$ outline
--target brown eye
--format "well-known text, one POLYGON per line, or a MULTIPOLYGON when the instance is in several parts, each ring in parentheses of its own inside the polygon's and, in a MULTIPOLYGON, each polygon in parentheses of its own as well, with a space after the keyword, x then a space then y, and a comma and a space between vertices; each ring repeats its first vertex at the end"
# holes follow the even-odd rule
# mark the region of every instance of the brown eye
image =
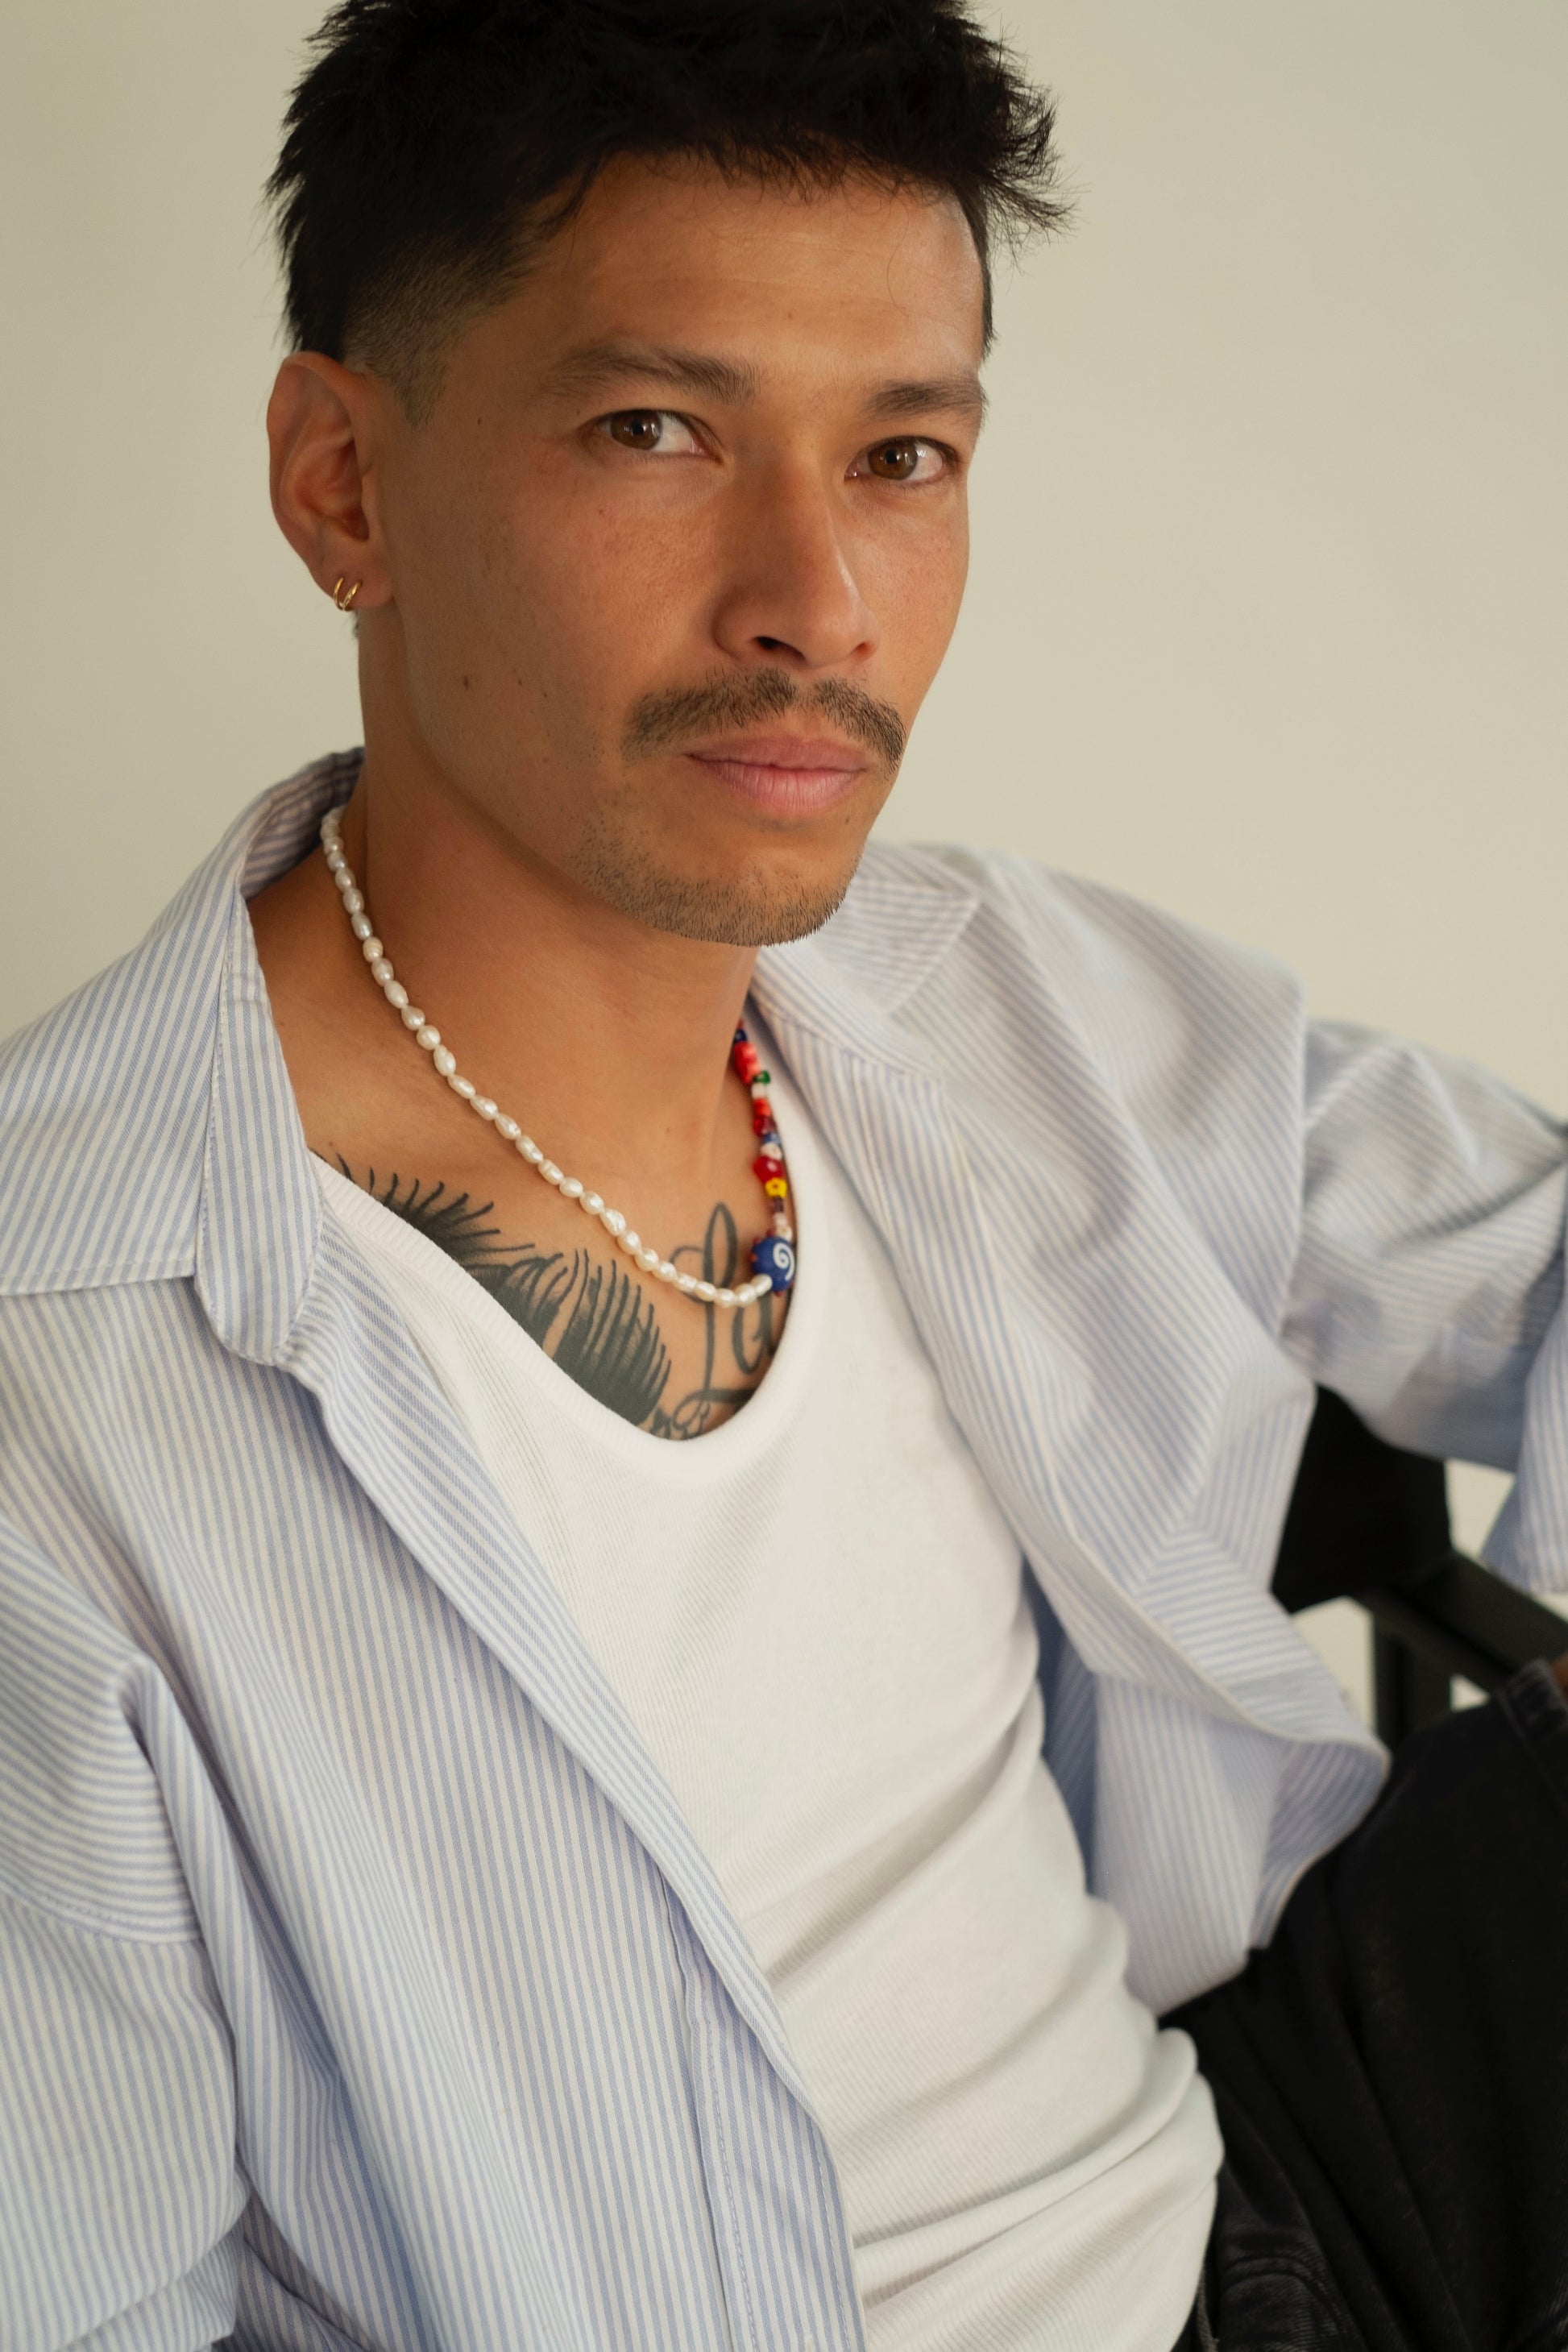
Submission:
POLYGON ((939 479, 947 469, 947 460, 941 446, 912 436, 872 446, 858 463, 873 477, 888 482, 922 484, 939 479))
POLYGON ((650 451, 658 447, 666 421, 661 412, 651 411, 624 412, 608 419, 605 424, 610 436, 626 446, 641 451, 650 451))
POLYGON ((913 440, 900 440, 880 445, 868 452, 868 461, 871 472, 882 478, 902 481, 910 478, 918 469, 922 445, 913 440))
POLYGON ((615 413, 595 421, 593 431, 628 450, 659 459, 701 457, 705 447, 689 421, 675 412, 658 410, 633 410, 615 413))

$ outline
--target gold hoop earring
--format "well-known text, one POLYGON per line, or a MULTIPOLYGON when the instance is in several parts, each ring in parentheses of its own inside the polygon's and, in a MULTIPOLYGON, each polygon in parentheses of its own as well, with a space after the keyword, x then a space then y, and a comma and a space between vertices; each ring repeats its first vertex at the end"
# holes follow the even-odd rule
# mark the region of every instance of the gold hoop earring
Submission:
POLYGON ((351 610, 363 582, 356 579, 345 595, 343 592, 346 575, 340 575, 332 593, 334 604, 340 612, 347 613, 351 610))

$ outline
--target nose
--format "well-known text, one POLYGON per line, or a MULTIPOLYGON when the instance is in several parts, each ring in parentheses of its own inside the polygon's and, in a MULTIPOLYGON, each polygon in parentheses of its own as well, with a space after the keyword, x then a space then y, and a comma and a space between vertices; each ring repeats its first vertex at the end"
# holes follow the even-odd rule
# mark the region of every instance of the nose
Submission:
POLYGON ((715 636, 723 653, 743 663, 762 658, 806 672, 858 667, 877 648, 879 634, 876 619, 856 577, 832 488, 814 465, 771 468, 767 480, 756 483, 730 517, 731 541, 725 580, 715 618, 715 636))

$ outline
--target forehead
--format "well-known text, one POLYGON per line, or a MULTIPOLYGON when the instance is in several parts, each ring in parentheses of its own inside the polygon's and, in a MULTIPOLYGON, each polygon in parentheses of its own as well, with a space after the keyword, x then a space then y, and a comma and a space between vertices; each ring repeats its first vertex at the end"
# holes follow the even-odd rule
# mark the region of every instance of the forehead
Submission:
POLYGON ((975 369, 983 352, 984 284, 979 257, 961 207, 943 193, 886 186, 858 173, 836 184, 773 185, 689 162, 619 159, 598 178, 576 215, 536 254, 518 290, 488 322, 490 337, 528 352, 531 373, 553 369, 574 350, 613 341, 721 349, 763 379, 847 373, 929 374, 975 369))

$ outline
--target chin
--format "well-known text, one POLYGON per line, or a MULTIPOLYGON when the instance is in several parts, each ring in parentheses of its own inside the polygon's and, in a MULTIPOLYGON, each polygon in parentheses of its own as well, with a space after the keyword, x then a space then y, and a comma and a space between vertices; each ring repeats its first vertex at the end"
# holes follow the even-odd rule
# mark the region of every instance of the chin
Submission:
POLYGON ((595 853, 581 859, 575 878, 599 898, 652 929, 706 942, 748 948, 781 944, 810 935, 826 923, 842 903, 858 863, 858 848, 853 860, 821 873, 795 870, 771 873, 757 866, 725 882, 705 875, 685 874, 604 854, 605 845, 596 845, 595 853))

